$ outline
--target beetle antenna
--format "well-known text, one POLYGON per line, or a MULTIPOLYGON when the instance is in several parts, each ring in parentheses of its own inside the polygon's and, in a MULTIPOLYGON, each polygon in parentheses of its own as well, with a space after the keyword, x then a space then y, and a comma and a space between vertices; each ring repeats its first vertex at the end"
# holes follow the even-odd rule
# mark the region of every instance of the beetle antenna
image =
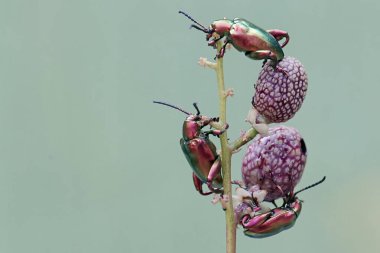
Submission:
POLYGON ((186 114, 186 115, 190 115, 192 114, 176 106, 163 102, 157 101, 153 101, 153 103, 155 103, 167 106, 178 110, 186 114))
POLYGON ((199 27, 193 24, 191 26, 190 24, 190 29, 193 28, 194 28, 205 33, 209 33, 209 31, 204 29, 204 28, 199 27))
POLYGON ((300 190, 293 194, 295 195, 292 196, 295 196, 299 193, 305 190, 309 189, 318 185, 325 181, 326 177, 325 175, 321 180, 315 183, 300 190))
POLYGON ((193 103, 193 105, 197 111, 197 115, 196 113, 197 116, 200 115, 200 111, 197 105, 197 103, 193 103))
POLYGON ((186 13, 182 11, 177 12, 181 14, 182 14, 192 21, 199 26, 191 25, 190 28, 193 27, 197 29, 206 33, 209 33, 209 29, 208 29, 201 24, 199 23, 195 20, 189 15, 186 13))

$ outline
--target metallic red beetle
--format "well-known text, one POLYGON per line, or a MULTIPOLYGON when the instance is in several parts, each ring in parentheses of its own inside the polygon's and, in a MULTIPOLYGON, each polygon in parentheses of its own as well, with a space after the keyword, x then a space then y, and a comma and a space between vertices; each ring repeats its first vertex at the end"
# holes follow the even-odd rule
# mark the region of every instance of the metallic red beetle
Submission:
POLYGON ((216 42, 225 37, 224 45, 217 57, 223 57, 227 44, 231 44, 239 51, 244 52, 247 57, 256 60, 265 60, 269 59, 273 61, 275 67, 277 62, 282 60, 285 57, 282 48, 286 46, 289 41, 289 36, 287 32, 278 29, 272 30, 265 30, 242 18, 234 18, 233 20, 223 19, 213 21, 209 27, 207 28, 196 21, 189 15, 182 11, 178 11, 196 24, 190 26, 205 33, 206 33, 206 39, 209 46, 215 46, 216 42), (285 38, 285 41, 280 46, 279 41, 285 38))
POLYGON ((228 128, 228 124, 225 123, 222 130, 213 129, 208 131, 202 131, 202 128, 209 125, 212 122, 217 122, 219 118, 210 118, 201 115, 196 103, 193 104, 198 114, 191 114, 176 106, 163 102, 154 101, 154 103, 165 105, 178 110, 188 115, 183 124, 183 138, 181 138, 180 143, 183 152, 193 171, 193 179, 196 190, 202 195, 208 195, 212 193, 222 193, 223 182, 221 174, 221 161, 214 144, 209 139, 209 135, 220 136, 228 128), (210 191, 208 192, 203 192, 202 185, 206 183, 210 191))
MULTIPOLYGON (((296 195, 301 192, 322 183, 326 177, 323 177, 323 179, 317 182, 294 193, 292 192, 288 194, 284 197, 284 202, 282 206, 274 208, 269 211, 262 214, 257 214, 252 217, 248 214, 244 215, 240 220, 240 224, 244 227, 244 234, 250 237, 257 238, 263 238, 267 237, 272 236, 292 227, 295 223, 301 212, 302 206, 302 200, 298 199, 296 195)), ((252 211, 254 209, 251 207, 252 211)))

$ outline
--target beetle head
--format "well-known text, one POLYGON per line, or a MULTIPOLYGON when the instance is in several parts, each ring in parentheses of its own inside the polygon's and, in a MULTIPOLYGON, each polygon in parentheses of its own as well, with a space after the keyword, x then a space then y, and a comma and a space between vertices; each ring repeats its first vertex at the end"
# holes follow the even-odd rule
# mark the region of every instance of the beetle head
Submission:
POLYGON ((188 115, 188 116, 184 122, 183 127, 183 137, 188 140, 196 138, 201 134, 201 129, 209 123, 206 122, 208 118, 204 116, 201 115, 198 107, 196 103, 192 103, 195 108, 197 112, 196 114, 192 114, 188 115))
POLYGON ((198 22, 189 15, 182 11, 179 11, 180 14, 182 14, 195 23, 190 26, 190 28, 194 28, 205 33, 206 33, 206 41, 207 39, 209 45, 214 47, 216 42, 223 37, 228 35, 232 25, 233 25, 233 21, 225 18, 223 19, 214 21, 211 25, 207 28, 198 22))

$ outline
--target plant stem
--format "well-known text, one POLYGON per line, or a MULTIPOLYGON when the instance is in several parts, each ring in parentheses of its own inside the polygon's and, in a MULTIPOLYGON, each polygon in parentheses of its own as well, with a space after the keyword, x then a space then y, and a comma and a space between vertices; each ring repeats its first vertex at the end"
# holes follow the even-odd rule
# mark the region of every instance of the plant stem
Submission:
POLYGON ((251 128, 242 136, 233 142, 231 146, 230 144, 230 150, 233 152, 237 150, 244 145, 254 138, 258 133, 254 128, 251 128))
MULTIPOLYGON (((227 202, 227 208, 225 213, 226 223, 226 253, 236 253, 236 226, 234 216, 234 211, 232 206, 231 167, 231 157, 232 153, 230 148, 228 145, 227 131, 220 136, 221 150, 222 173, 223 179, 223 183, 224 195, 227 196, 230 201, 227 202)), ((223 58, 217 58, 216 63, 215 69, 217 77, 219 100, 219 107, 220 113, 219 117, 222 123, 226 123, 226 99, 224 81, 223 58)), ((217 50, 218 55, 222 47, 222 43, 220 40, 217 44, 217 50)))

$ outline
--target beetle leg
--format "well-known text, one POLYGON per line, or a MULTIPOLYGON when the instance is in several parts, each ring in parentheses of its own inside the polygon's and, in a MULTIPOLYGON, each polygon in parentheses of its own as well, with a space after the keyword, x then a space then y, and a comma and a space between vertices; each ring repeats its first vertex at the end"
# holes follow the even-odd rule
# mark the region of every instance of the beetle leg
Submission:
POLYGON ((248 215, 243 216, 240 222, 243 227, 247 229, 249 229, 253 227, 258 226, 262 224, 269 219, 272 214, 272 211, 269 211, 269 212, 251 217, 252 216, 248 215))
POLYGON ((262 69, 266 63, 268 60, 269 59, 265 59, 262 64, 262 69))
POLYGON ((220 130, 215 129, 213 130, 207 131, 206 134, 211 134, 218 137, 226 131, 226 129, 220 130))
POLYGON ((283 69, 277 66, 276 65, 276 69, 282 73, 288 78, 290 78, 286 70, 283 69))
POLYGON ((220 37, 209 41, 208 44, 208 46, 211 46, 215 48, 216 47, 216 43, 221 39, 224 37, 220 37))
POLYGON ((202 126, 203 124, 202 128, 208 125, 212 122, 218 122, 219 119, 217 118, 208 118, 204 116, 204 119, 202 121, 202 126))
POLYGON ((273 69, 280 72, 286 76, 288 78, 290 78, 286 70, 285 70, 277 65, 278 62, 273 62, 271 65, 273 69))
POLYGON ((250 58, 254 60, 258 60, 269 59, 274 60, 272 61, 277 62, 277 58, 275 54, 269 50, 259 50, 255 51, 249 51, 245 52, 245 55, 250 58))
POLYGON ((272 52, 268 50, 260 50, 256 51, 248 51, 244 54, 248 57, 255 60, 260 60, 264 59, 263 66, 264 66, 267 60, 270 59, 271 61, 271 65, 273 68, 273 69, 278 71, 282 73, 289 78, 288 74, 285 70, 278 66, 277 67, 278 61, 276 55, 272 52))
POLYGON ((229 127, 229 126, 226 122, 223 127, 223 129, 219 130, 215 129, 207 131, 204 132, 205 135, 207 135, 211 134, 215 136, 218 136, 224 133, 229 127))
POLYGON ((195 174, 193 171, 193 179, 194 185, 196 189, 200 194, 205 196, 208 195, 212 194, 212 192, 203 192, 203 191, 202 187, 203 183, 195 174))
POLYGON ((219 188, 214 188, 212 185, 212 183, 215 177, 220 174, 221 168, 221 160, 219 155, 218 157, 214 162, 210 169, 207 179, 207 185, 211 192, 218 193, 223 193, 223 190, 219 188))
POLYGON ((288 44, 289 40, 290 39, 288 34, 287 32, 282 30, 275 29, 273 30, 267 30, 268 34, 269 33, 278 41, 283 40, 281 39, 285 38, 285 40, 283 44, 281 46, 282 48, 286 46, 288 44))
POLYGON ((230 43, 230 41, 226 39, 224 42, 224 43, 220 51, 216 56, 216 58, 222 58, 224 56, 226 48, 228 43, 230 43))

